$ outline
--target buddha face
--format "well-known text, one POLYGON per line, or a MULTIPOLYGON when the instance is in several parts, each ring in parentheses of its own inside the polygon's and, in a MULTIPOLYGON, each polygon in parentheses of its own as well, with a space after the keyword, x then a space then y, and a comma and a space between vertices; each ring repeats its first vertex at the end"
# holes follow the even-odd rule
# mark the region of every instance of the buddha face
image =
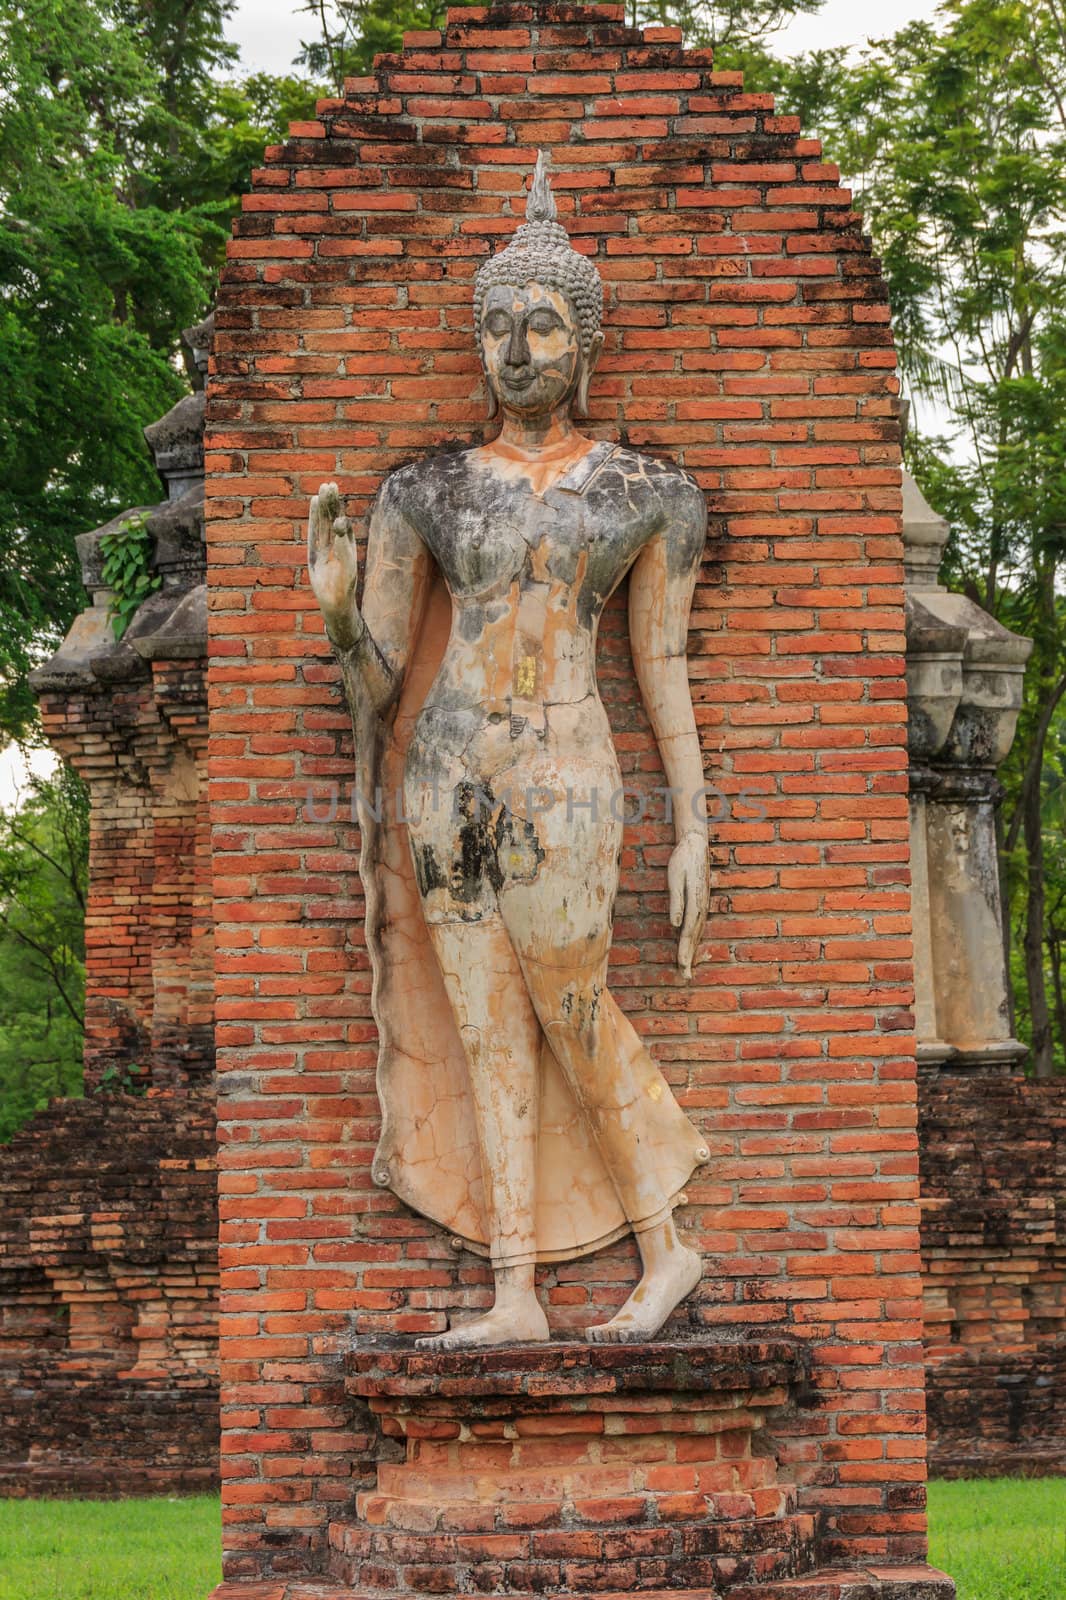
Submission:
POLYGON ((482 310, 481 333, 483 359, 488 382, 503 409, 527 417, 549 414, 565 404, 574 391, 581 367, 581 335, 576 315, 564 292, 532 282, 522 287, 497 284, 488 291, 482 310))

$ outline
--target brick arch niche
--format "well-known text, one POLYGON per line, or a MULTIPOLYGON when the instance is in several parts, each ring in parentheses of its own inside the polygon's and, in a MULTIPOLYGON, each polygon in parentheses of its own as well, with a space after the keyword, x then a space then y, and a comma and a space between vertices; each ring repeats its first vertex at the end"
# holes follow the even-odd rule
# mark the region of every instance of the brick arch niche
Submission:
MULTIPOLYGON (((717 899, 694 984, 678 978, 664 890, 669 831, 653 809, 627 829, 611 981, 713 1151, 681 1217, 708 1260, 703 1284, 666 1332, 695 1342, 756 1337, 794 1341, 811 1370, 773 1435, 779 1473, 817 1533, 819 1562, 898 1567, 901 1595, 947 1594, 899 1565, 924 1560, 924 1443, 910 951, 897 383, 884 284, 836 172, 796 124, 668 28, 629 29, 621 8, 550 5, 452 11, 445 33, 417 33, 267 154, 234 233, 220 291, 207 439, 212 660, 211 762, 215 860, 224 1309, 222 1351, 227 1596, 255 1580, 327 1572, 328 1529, 373 1484, 380 1441, 368 1410, 344 1394, 345 1359, 353 1338, 433 1331, 451 1309, 485 1303, 485 1268, 372 1182, 376 1049, 350 801, 351 733, 303 563, 307 497, 335 477, 358 518, 388 470, 447 442, 481 440, 488 424, 470 323, 473 272, 519 221, 537 148, 551 149, 560 216, 605 280, 607 346, 593 389, 591 432, 682 461, 706 490, 712 527, 692 621, 690 670, 709 779, 723 795, 713 836, 717 899)), ((599 673, 627 778, 637 789, 662 781, 630 668, 619 596, 601 628, 599 673)), ((625 1296, 635 1257, 626 1241, 589 1259, 543 1269, 542 1290, 557 1334, 574 1333, 625 1296)))

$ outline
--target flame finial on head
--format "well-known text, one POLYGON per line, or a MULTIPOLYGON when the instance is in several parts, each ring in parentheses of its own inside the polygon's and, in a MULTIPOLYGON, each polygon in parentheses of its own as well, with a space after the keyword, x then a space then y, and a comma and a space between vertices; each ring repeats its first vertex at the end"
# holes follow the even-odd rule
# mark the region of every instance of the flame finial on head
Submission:
POLYGON ((498 284, 522 287, 533 282, 562 291, 572 303, 578 319, 584 356, 588 357, 602 321, 603 291, 599 273, 589 259, 574 250, 564 227, 558 220, 557 205, 549 183, 550 152, 542 150, 538 154, 526 210, 526 217, 507 246, 482 265, 475 278, 474 297, 475 334, 481 347, 481 311, 487 291, 498 284))
POLYGON ((549 174, 551 163, 551 153, 547 150, 539 150, 526 209, 526 222, 557 222, 558 213, 556 201, 550 185, 549 174))

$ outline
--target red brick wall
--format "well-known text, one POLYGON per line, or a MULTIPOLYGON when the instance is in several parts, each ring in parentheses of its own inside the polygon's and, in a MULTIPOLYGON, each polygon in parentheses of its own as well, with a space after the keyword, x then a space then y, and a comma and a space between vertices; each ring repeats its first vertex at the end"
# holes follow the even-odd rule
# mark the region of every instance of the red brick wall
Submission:
POLYGON ((189 657, 141 666, 135 656, 124 680, 48 688, 41 698, 42 720, 52 743, 88 783, 91 804, 89 886, 86 920, 85 1100, 58 1101, 0 1149, 0 1495, 149 1493, 210 1487, 217 1479, 217 1227, 214 1167, 213 928, 210 907, 210 842, 206 798, 205 661, 189 657), (141 1094, 114 1093, 134 1082, 141 1094))
MULTIPOLYGON (((827 1554, 905 1555, 924 1548, 924 1442, 909 920, 897 389, 884 286, 835 172, 795 124, 668 29, 627 30, 620 8, 527 7, 453 13, 445 36, 419 34, 266 157, 235 233, 220 293, 208 433, 213 793, 221 1110, 225 1521, 229 1573, 301 1569, 321 1546, 324 1524, 369 1469, 368 1438, 343 1404, 339 1357, 354 1332, 432 1330, 448 1308, 485 1303, 485 1270, 369 1179, 376 1133, 375 1056, 354 827, 307 818, 304 792, 348 783, 352 760, 346 714, 302 562, 307 496, 335 476, 360 516, 387 470, 447 440, 481 438, 485 406, 471 334, 471 280, 477 265, 516 225, 537 146, 552 147, 559 206, 578 246, 594 254, 607 286, 607 351, 594 387, 594 432, 681 460, 706 487, 713 526, 693 617, 689 664, 710 781, 757 800, 714 828, 718 899, 695 983, 678 978, 665 899, 666 829, 652 820, 628 830, 611 981, 713 1150, 684 1218, 708 1260, 703 1286, 672 1326, 706 1336, 737 1327, 788 1331, 814 1344, 816 1405, 780 1447, 806 1507, 824 1512, 827 1554)), ((631 675, 620 602, 604 618, 599 672, 627 775, 653 785, 661 776, 631 675)), ((624 1298, 636 1260, 629 1242, 541 1276, 555 1328, 578 1328, 624 1298)))
POLYGON ((922 1245, 931 1464, 939 1476, 1066 1472, 1066 1220, 1061 1199, 1066 1191, 1066 1081, 1029 1081, 996 1068, 987 1072, 924 1074, 919 1087, 922 1201, 922 1245))
POLYGON ((85 1004, 85 1066, 87 1087, 94 1088, 108 1069, 144 1069, 151 1035, 152 1000, 151 925, 146 909, 150 904, 154 871, 151 791, 144 779, 145 754, 155 754, 158 719, 150 682, 143 677, 117 691, 41 696, 42 719, 49 739, 87 784, 90 796, 90 895, 85 924, 86 993, 85 1004))
POLYGON ((112 1093, 56 1103, 0 1150, 0 1496, 149 1494, 210 1488, 217 1480, 217 1274, 213 1110, 207 1097, 163 1093, 149 1098, 112 1093))
POLYGON ((156 661, 116 685, 104 680, 92 689, 48 690, 40 696, 42 721, 49 741, 87 784, 90 800, 89 892, 86 914, 85 1083, 92 1091, 109 1071, 149 1081, 155 1088, 209 1089, 214 1060, 210 825, 206 796, 207 725, 204 660, 156 661))

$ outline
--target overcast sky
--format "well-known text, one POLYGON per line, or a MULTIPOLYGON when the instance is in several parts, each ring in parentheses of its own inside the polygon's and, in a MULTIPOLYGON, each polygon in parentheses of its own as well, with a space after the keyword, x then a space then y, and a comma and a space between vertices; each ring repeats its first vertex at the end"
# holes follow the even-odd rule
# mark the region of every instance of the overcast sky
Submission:
MULTIPOLYGON (((932 16, 937 6, 933 0, 839 0, 828 0, 817 16, 800 18, 776 36, 776 54, 792 54, 829 46, 862 44, 871 36, 876 38, 890 35, 913 19, 932 16)), ((290 68, 302 37, 313 35, 313 18, 299 11, 293 0, 240 0, 228 31, 240 48, 245 68, 281 73, 290 68)))
POLYGON ((23 759, 16 745, 11 745, 0 752, 0 808, 11 809, 17 805, 20 797, 24 798, 30 773, 46 776, 56 768, 57 758, 52 750, 35 750, 31 752, 28 764, 23 759))

